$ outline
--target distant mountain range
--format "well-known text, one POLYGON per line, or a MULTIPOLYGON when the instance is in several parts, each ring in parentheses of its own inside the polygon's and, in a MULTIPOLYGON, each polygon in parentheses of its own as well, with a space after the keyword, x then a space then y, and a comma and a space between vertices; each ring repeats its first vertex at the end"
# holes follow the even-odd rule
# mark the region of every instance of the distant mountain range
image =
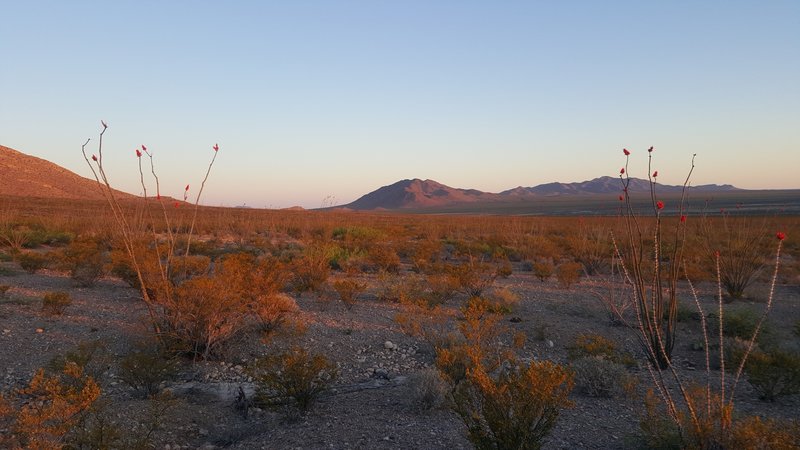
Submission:
MULTIPOLYGON (((617 194, 622 192, 621 181, 617 178, 606 176, 583 182, 565 183, 554 182, 530 187, 519 187, 496 193, 490 193, 472 189, 453 188, 431 180, 410 179, 402 180, 390 185, 379 188, 342 207, 355 210, 390 210, 440 208, 458 205, 516 202, 559 196, 602 194, 617 194)), ((691 192, 729 192, 742 190, 730 185, 720 185, 713 184, 691 187, 691 192)), ((648 180, 630 178, 629 193, 649 192, 650 184, 648 180)), ((682 191, 682 186, 664 185, 659 184, 657 188, 660 193, 673 193, 682 191)))

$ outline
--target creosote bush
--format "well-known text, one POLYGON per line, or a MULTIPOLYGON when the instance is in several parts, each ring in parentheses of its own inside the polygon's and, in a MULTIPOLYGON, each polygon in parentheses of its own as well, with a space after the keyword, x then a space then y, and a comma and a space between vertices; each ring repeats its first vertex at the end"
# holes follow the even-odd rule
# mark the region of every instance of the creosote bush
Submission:
POLYGON ((442 407, 447 403, 450 393, 450 386, 441 376, 438 370, 431 368, 427 368, 419 371, 410 376, 408 385, 411 393, 414 404, 418 405, 421 410, 426 411, 442 407))
POLYGON ((555 424, 561 410, 571 404, 567 397, 573 386, 572 375, 567 369, 548 361, 533 361, 529 365, 511 367, 492 377, 481 364, 476 364, 467 370, 466 381, 455 388, 454 396, 455 410, 467 426, 469 439, 477 449, 538 449, 555 424))
POLYGON ((590 356, 576 359, 570 365, 574 373, 575 384, 580 391, 591 397, 616 397, 631 391, 635 385, 635 379, 628 373, 623 365, 600 356, 590 356))
POLYGON ((71 242, 62 252, 60 265, 63 269, 67 270, 70 276, 78 286, 87 287, 93 286, 99 278, 103 276, 105 270, 106 260, 106 254, 104 246, 98 239, 89 237, 81 237, 71 242))
POLYGON ((556 270, 556 276, 560 286, 563 288, 567 289, 579 280, 582 267, 579 263, 569 261, 559 264, 556 270))
POLYGON ((302 415, 306 414, 320 395, 336 380, 338 373, 337 366, 322 354, 311 354, 302 347, 295 347, 286 352, 272 355, 256 362, 252 372, 257 386, 256 403, 267 406, 280 406, 287 405, 295 407, 302 415))
POLYGON ((46 315, 62 315, 68 306, 73 302, 68 292, 61 291, 57 291, 55 292, 49 292, 44 295, 42 299, 42 303, 41 312, 46 315))
POLYGON ((92 378, 85 375, 77 364, 70 362, 64 366, 62 373, 48 374, 41 368, 35 375, 28 386, 17 391, 9 398, 0 397, 0 424, 8 431, 0 434, 0 443, 6 448, 23 448, 56 449, 61 448, 69 439, 69 434, 73 432, 100 395, 100 388, 92 378))
POLYGON ((339 296, 339 297, 348 310, 352 308, 355 303, 358 296, 366 290, 367 284, 356 281, 357 280, 346 278, 348 279, 338 279, 333 282, 333 287, 339 296))
POLYGON ((31 274, 35 273, 42 269, 46 268, 48 264, 48 258, 43 254, 33 251, 19 252, 15 257, 16 260, 22 269, 31 274))
POLYGON ((173 377, 177 371, 177 361, 160 349, 154 343, 137 345, 133 350, 120 360, 118 377, 130 387, 141 397, 150 397, 159 393, 159 385, 173 377))

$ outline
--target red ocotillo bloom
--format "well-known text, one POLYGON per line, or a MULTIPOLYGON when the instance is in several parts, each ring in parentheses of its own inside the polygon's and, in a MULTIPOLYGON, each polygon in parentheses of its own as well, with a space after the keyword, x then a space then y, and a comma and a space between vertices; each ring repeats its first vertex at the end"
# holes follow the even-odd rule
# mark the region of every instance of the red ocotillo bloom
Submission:
POLYGON ((620 201, 624 201, 624 197, 623 195, 619 195, 619 199, 620 201))
POLYGON ((652 145, 648 150, 649 153, 652 153, 654 148, 653 147, 652 145))
POLYGON ((625 167, 621 168, 619 173, 621 174, 619 175, 623 175, 625 172, 625 168, 623 168, 625 167))
POLYGON ((96 162, 98 161, 98 159, 96 155, 92 155, 91 159, 96 162))
POLYGON ((218 143, 217 145, 216 143, 213 147, 213 148, 216 153, 219 149, 218 143))
POLYGON ((140 150, 138 149, 136 149, 135 152, 137 157, 140 158, 141 158, 142 154, 140 150))
POLYGON ((683 215, 680 218, 680 222, 685 223, 687 218, 685 217, 687 216, 683 215))
POLYGON ((655 171, 652 175, 653 178, 656 178, 658 175, 658 171, 655 171))
POLYGON ((188 183, 185 187, 185 191, 188 191, 190 187, 190 186, 188 183))
POLYGON ((657 201, 656 206, 658 210, 660 210, 664 208, 664 203, 661 201, 657 201))
POLYGON ((776 238, 780 241, 784 240, 786 238, 786 234, 784 232, 780 232, 780 231, 776 233, 776 238))
POLYGON ((630 152, 625 148, 623 148, 623 152, 625 156, 629 156, 630 154, 630 152))

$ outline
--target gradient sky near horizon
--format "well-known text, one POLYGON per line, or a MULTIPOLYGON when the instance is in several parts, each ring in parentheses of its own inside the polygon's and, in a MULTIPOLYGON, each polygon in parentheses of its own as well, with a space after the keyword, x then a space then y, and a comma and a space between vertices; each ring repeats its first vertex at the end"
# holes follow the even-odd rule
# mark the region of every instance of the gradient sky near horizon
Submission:
POLYGON ((493 192, 555 181, 570 182, 617 174, 624 161, 622 147, 632 150, 631 175, 646 178, 646 147, 655 146, 654 165, 662 182, 680 185, 697 153, 693 184, 726 183, 745 188, 800 188, 800 1, 770 1, 402 1, 11 1, 1 0, 3 25, 0 29, 0 144, 53 162, 85 176, 91 175, 80 154, 81 143, 99 133, 101 118, 110 124, 105 137, 104 159, 115 187, 134 193, 140 192, 134 149, 143 143, 153 151, 165 195, 180 197, 187 182, 195 194, 217 142, 221 148, 201 203, 212 205, 267 207, 316 206, 347 203, 366 193, 405 178, 433 179, 447 185, 493 192))

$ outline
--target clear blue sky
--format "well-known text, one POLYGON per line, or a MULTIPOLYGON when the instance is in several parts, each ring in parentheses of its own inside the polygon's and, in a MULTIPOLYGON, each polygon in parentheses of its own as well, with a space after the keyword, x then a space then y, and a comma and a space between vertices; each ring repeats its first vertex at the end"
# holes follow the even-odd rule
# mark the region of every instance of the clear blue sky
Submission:
POLYGON ((139 193, 134 150, 141 143, 154 151, 165 193, 179 197, 186 182, 198 187, 215 143, 221 148, 202 203, 230 205, 319 207, 328 195, 341 205, 377 188, 405 178, 430 178, 451 186, 494 191, 555 181, 580 181, 617 173, 623 162, 622 147, 632 149, 632 176, 646 176, 646 147, 656 146, 656 166, 664 183, 681 183, 693 153, 698 153, 694 184, 728 183, 747 188, 800 188, 800 1, 567 1, 485 2, 471 1, 101 1, 0 1, 3 18, 0 37, 0 144, 55 162, 86 177, 90 174, 78 151, 86 138, 96 136, 102 118, 109 123, 105 156, 112 179, 118 188, 139 193))

